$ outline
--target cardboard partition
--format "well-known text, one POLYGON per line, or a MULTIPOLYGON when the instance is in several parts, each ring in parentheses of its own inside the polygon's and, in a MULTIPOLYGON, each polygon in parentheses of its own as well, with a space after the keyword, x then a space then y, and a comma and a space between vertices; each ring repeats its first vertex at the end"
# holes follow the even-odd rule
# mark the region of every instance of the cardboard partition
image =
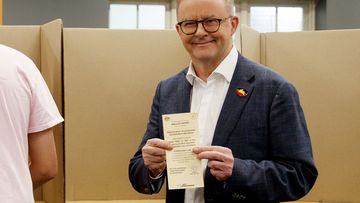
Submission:
POLYGON ((40 26, 0 26, 0 43, 18 50, 26 55, 33 60, 33 61, 40 70, 41 67, 41 50, 40 46, 41 42, 40 31, 40 26))
MULTIPOLYGON (((63 116, 63 108, 62 101, 63 103, 62 76, 62 29, 63 25, 62 20, 58 19, 46 24, 41 26, 41 72, 50 90, 60 112, 63 116)), ((58 173, 56 177, 51 181, 42 186, 43 192, 43 200, 50 203, 62 203, 65 201, 64 186, 64 146, 63 123, 61 123, 53 128, 55 141, 57 150, 58 168, 58 173)))
POLYGON ((240 39, 241 43, 241 54, 254 61, 258 63, 260 63, 261 59, 261 54, 260 56, 261 50, 261 42, 260 37, 261 39, 261 34, 258 32, 245 25, 241 25, 240 29, 241 31, 240 39))
POLYGON ((65 145, 66 201, 97 200, 125 200, 148 199, 164 199, 164 189, 159 195, 143 195, 136 192, 131 186, 128 176, 128 167, 129 161, 139 145, 145 131, 156 86, 160 80, 168 77, 180 71, 188 65, 189 59, 175 31, 87 29, 64 28, 64 69, 65 113, 66 117, 65 126, 65 145))
MULTIPOLYGON (((61 110, 62 97, 61 72, 62 63, 61 58, 61 32, 62 24, 61 20, 57 20, 41 26, 0 26, 0 43, 18 50, 22 52, 33 60, 36 65, 40 70, 60 110, 61 110)), ((34 193, 35 199, 39 201, 42 200, 47 202, 56 203, 64 202, 64 189, 63 158, 63 135, 61 126, 57 126, 54 130, 54 133, 57 150, 59 171, 56 178, 38 189, 34 193)))
MULTIPOLYGON (((305 113, 312 142, 315 161, 319 171, 319 177, 312 191, 302 200, 325 202, 360 202, 359 190, 360 186, 360 150, 359 146, 360 140, 360 105, 360 30, 340 30, 338 31, 325 31, 282 33, 261 33, 261 62, 278 72, 294 84, 299 92, 302 105, 305 113)), ((250 33, 243 33, 243 41, 254 39, 248 38, 254 31, 250 33)), ((243 49, 250 49, 253 45, 249 43, 243 49)), ((244 52, 245 56, 250 52, 244 52)))

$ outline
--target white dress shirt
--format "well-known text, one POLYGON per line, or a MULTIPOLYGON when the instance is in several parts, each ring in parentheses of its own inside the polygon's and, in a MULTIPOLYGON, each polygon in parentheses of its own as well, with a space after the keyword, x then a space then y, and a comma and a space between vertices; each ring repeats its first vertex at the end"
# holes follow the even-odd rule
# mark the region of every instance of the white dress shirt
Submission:
MULTIPOLYGON (((197 76, 193 68, 192 63, 190 63, 186 77, 189 83, 193 86, 191 96, 191 112, 198 112, 198 120, 200 139, 200 146, 211 146, 217 121, 227 93, 236 65, 238 58, 238 53, 234 45, 230 52, 226 57, 212 73, 207 79, 207 81, 204 81, 197 76)), ((204 203, 204 188, 197 188, 195 189, 186 189, 184 203, 204 203)), ((203 171, 204 173, 207 165, 207 160, 202 160, 203 171)))

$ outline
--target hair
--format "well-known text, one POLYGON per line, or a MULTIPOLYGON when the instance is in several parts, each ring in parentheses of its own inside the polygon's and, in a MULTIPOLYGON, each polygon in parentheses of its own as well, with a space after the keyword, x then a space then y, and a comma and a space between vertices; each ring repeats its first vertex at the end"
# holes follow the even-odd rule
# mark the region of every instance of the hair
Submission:
MULTIPOLYGON (((234 16, 235 15, 234 8, 234 0, 223 0, 226 4, 228 8, 227 8, 230 15, 234 16)), ((176 7, 177 5, 176 10, 178 14, 178 9, 181 2, 181 0, 176 0, 176 7)))

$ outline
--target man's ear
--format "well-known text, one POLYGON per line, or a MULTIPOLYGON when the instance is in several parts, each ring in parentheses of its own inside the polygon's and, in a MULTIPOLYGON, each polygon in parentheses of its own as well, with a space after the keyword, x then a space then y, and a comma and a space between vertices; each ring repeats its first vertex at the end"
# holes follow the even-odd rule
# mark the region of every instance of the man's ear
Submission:
POLYGON ((239 20, 238 16, 233 16, 231 19, 232 30, 232 34, 234 34, 236 31, 239 24, 239 20))
POLYGON ((180 33, 180 27, 177 23, 175 26, 175 27, 178 33, 179 35, 180 33))

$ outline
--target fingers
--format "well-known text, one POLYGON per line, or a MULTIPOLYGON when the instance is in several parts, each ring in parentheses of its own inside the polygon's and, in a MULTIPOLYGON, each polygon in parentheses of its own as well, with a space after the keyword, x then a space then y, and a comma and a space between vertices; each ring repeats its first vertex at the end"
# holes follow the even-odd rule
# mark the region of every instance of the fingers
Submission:
POLYGON ((145 154, 149 156, 154 156, 154 159, 158 157, 165 156, 165 151, 164 149, 152 146, 146 144, 142 149, 143 156, 145 154))
POLYGON ((210 170, 210 172, 217 180, 222 181, 223 181, 227 179, 232 176, 233 168, 233 164, 234 164, 233 160, 228 159, 230 160, 223 162, 224 161, 211 160, 209 159, 208 163, 208 167, 210 170))
POLYGON ((223 152, 213 151, 205 151, 203 152, 202 152, 197 155, 199 159, 218 160, 217 161, 225 162, 228 158, 227 154, 221 153, 223 152))
POLYGON ((227 161, 228 158, 232 159, 233 157, 231 149, 225 147, 217 146, 205 146, 201 147, 197 147, 193 148, 193 152, 198 155, 198 158, 201 159, 205 159, 223 161, 227 161))
POLYGON ((145 153, 143 155, 144 164, 150 171, 152 176, 156 176, 160 174, 165 170, 166 166, 166 160, 165 155, 163 156, 152 156, 145 153))
POLYGON ((214 170, 222 170, 227 167, 227 164, 224 162, 217 161, 211 160, 209 160, 208 163, 208 167, 214 170))
POLYGON ((210 173, 219 181, 223 181, 230 177, 232 174, 233 167, 234 163, 234 157, 233 157, 231 149, 225 147, 217 146, 205 146, 203 147, 196 147, 192 150, 197 155, 199 159, 207 159, 208 161, 208 168, 210 169, 210 173))
POLYGON ((166 166, 166 161, 164 161, 160 163, 154 163, 149 165, 148 168, 151 174, 151 176, 155 177, 161 174, 165 170, 166 166))
POLYGON ((210 172, 212 176, 213 176, 219 181, 224 181, 230 177, 231 177, 232 173, 227 173, 229 172, 221 170, 217 170, 210 168, 210 172))
POLYGON ((166 150, 170 150, 172 149, 171 145, 167 142, 163 140, 155 138, 153 139, 149 139, 146 143, 142 149, 142 154, 144 162, 144 165, 150 170, 151 174, 151 175, 156 176, 162 173, 166 167, 166 159, 165 152, 166 150))
POLYGON ((224 153, 228 153, 232 151, 228 148, 220 146, 200 146, 202 147, 197 147, 193 148, 193 152, 197 154, 198 154, 205 151, 216 151, 224 153))
POLYGON ((165 150, 171 150, 172 148, 172 147, 169 142, 156 138, 151 139, 147 140, 147 141, 146 145, 165 150))
POLYGON ((165 159, 165 152, 166 150, 170 150, 172 149, 171 145, 167 142, 163 140, 156 138, 152 139, 149 139, 146 143, 144 147, 142 148, 142 152, 144 160, 146 159, 146 161, 157 163, 163 162, 165 159))

